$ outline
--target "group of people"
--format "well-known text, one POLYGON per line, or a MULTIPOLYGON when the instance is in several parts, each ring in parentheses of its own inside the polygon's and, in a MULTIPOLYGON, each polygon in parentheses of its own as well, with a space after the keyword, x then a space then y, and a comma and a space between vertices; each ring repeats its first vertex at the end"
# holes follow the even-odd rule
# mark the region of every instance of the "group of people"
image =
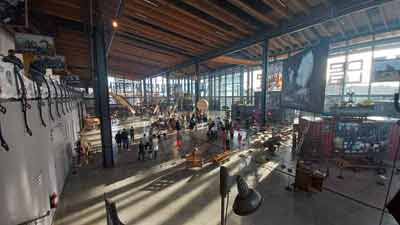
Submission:
POLYGON ((124 127, 121 131, 120 129, 115 136, 115 140, 117 144, 118 148, 128 149, 129 147, 130 142, 133 143, 134 141, 134 129, 132 126, 129 130, 129 131, 125 128, 124 127))
MULTIPOLYGON (((220 138, 222 142, 225 147, 225 149, 229 150, 230 148, 232 138, 233 139, 235 130, 239 130, 239 126, 238 123, 234 123, 230 120, 227 119, 223 120, 219 117, 218 116, 215 120, 209 119, 208 124, 208 130, 207 135, 210 140, 220 138)), ((242 143, 242 135, 239 131, 237 137, 238 139, 238 143, 240 147, 242 143)))
POLYGON ((146 156, 146 155, 151 159, 157 159, 159 148, 159 141, 157 136, 143 134, 143 136, 139 143, 138 160, 145 160, 146 156))

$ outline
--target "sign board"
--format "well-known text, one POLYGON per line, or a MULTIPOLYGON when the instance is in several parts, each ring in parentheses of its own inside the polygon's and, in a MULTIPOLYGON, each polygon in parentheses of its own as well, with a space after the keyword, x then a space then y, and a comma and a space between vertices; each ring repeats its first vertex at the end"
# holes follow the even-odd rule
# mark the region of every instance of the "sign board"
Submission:
POLYGON ((0 0, 0 25, 18 26, 22 26, 27 27, 28 25, 28 12, 27 8, 28 4, 28 0, 0 0))
POLYGON ((268 91, 271 92, 280 91, 282 90, 283 78, 283 61, 278 61, 269 64, 268 73, 268 83, 267 81, 268 87, 268 91))
POLYGON ((399 81, 400 79, 400 59, 375 59, 373 63, 373 67, 372 82, 376 82, 399 81))
POLYGON ((66 66, 65 63, 65 57, 63 56, 57 55, 55 56, 47 56, 43 57, 43 60, 46 65, 47 68, 51 69, 60 70, 64 70, 66 66))
POLYGON ((34 53, 40 55, 55 55, 55 50, 54 41, 53 37, 24 33, 15 33, 15 46, 16 52, 21 53, 28 53, 26 52, 34 53))
POLYGON ((68 85, 75 85, 80 84, 80 77, 76 75, 66 75, 68 76, 63 76, 62 79, 62 81, 66 83, 68 85))

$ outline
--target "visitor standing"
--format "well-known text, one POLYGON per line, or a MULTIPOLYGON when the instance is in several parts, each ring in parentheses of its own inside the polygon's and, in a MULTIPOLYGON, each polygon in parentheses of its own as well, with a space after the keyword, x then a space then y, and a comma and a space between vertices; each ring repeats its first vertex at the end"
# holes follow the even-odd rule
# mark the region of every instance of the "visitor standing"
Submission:
POLYGON ((133 145, 134 141, 134 129, 132 125, 129 132, 130 132, 130 140, 133 145))
POLYGON ((142 140, 141 140, 139 144, 138 160, 144 160, 145 158, 145 147, 142 140))
POLYGON ((154 137, 152 142, 153 148, 153 159, 157 159, 158 151, 159 151, 159 147, 158 138, 156 137, 155 139, 154 137))
POLYGON ((118 148, 122 147, 121 146, 121 139, 122 141, 121 137, 121 133, 119 130, 115 136, 115 140, 117 144, 118 148))
POLYGON ((124 128, 121 134, 122 144, 123 142, 123 147, 124 149, 128 149, 129 145, 128 131, 124 128))

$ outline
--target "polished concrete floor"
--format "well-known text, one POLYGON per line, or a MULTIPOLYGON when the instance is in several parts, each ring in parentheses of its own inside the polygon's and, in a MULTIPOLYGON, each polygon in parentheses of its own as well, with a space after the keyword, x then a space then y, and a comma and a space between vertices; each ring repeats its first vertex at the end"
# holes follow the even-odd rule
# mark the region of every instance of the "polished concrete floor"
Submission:
MULTIPOLYGON (((104 202, 104 194, 116 202, 120 218, 125 224, 136 225, 181 225, 185 224, 198 225, 216 225, 220 223, 219 169, 216 165, 209 164, 200 169, 186 169, 180 156, 190 151, 195 146, 211 154, 222 151, 222 143, 218 140, 214 143, 208 142, 203 130, 194 133, 187 133, 183 135, 184 145, 182 150, 178 150, 175 145, 175 136, 171 135, 167 139, 160 142, 160 157, 156 160, 137 161, 136 146, 131 146, 131 150, 124 150, 119 153, 118 161, 116 167, 111 169, 102 169, 98 154, 89 167, 79 169, 77 174, 69 177, 56 214, 54 225, 106 225, 104 202)), ((298 225, 378 225, 381 212, 373 207, 382 202, 375 199, 384 199, 385 186, 380 186, 369 180, 359 178, 361 185, 352 176, 360 176, 346 171, 345 180, 335 181, 335 172, 331 172, 331 177, 328 181, 328 190, 318 193, 291 192, 284 189, 294 181, 292 177, 280 172, 283 168, 281 164, 291 167, 294 159, 289 150, 291 146, 283 146, 277 156, 271 156, 271 161, 261 165, 254 163, 252 156, 258 152, 243 145, 226 164, 232 174, 240 174, 245 177, 250 185, 258 190, 264 197, 264 201, 258 212, 246 217, 239 217, 232 212, 232 203, 237 193, 236 187, 232 187, 229 199, 227 224, 232 225, 298 225), (365 199, 370 199, 367 204, 363 204, 365 199)), ((393 218, 386 213, 382 224, 389 225, 396 224, 393 218)))

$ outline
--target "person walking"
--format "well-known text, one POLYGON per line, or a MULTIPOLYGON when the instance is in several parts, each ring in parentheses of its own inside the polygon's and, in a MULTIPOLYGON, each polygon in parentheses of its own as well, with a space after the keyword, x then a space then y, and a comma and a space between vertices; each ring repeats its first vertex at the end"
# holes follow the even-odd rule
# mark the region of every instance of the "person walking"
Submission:
POLYGON ((121 133, 119 130, 115 136, 115 140, 117 144, 118 148, 122 147, 121 146, 121 139, 122 141, 121 133))
POLYGON ((154 160, 158 158, 157 157, 159 149, 159 144, 157 136, 155 139, 154 137, 152 142, 153 150, 153 158, 154 160))
POLYGON ((153 147, 154 149, 153 143, 153 139, 155 138, 150 137, 148 148, 148 153, 147 151, 150 160, 151 158, 152 160, 153 154, 153 147))
POLYGON ((129 148, 129 144, 128 131, 124 128, 121 134, 122 144, 123 142, 123 147, 124 149, 128 149, 129 148))
POLYGON ((141 140, 139 144, 138 158, 139 162, 140 160, 144 160, 145 158, 145 147, 142 140, 141 140))
POLYGON ((132 125, 129 131, 130 133, 130 140, 133 145, 134 141, 134 129, 132 125))

